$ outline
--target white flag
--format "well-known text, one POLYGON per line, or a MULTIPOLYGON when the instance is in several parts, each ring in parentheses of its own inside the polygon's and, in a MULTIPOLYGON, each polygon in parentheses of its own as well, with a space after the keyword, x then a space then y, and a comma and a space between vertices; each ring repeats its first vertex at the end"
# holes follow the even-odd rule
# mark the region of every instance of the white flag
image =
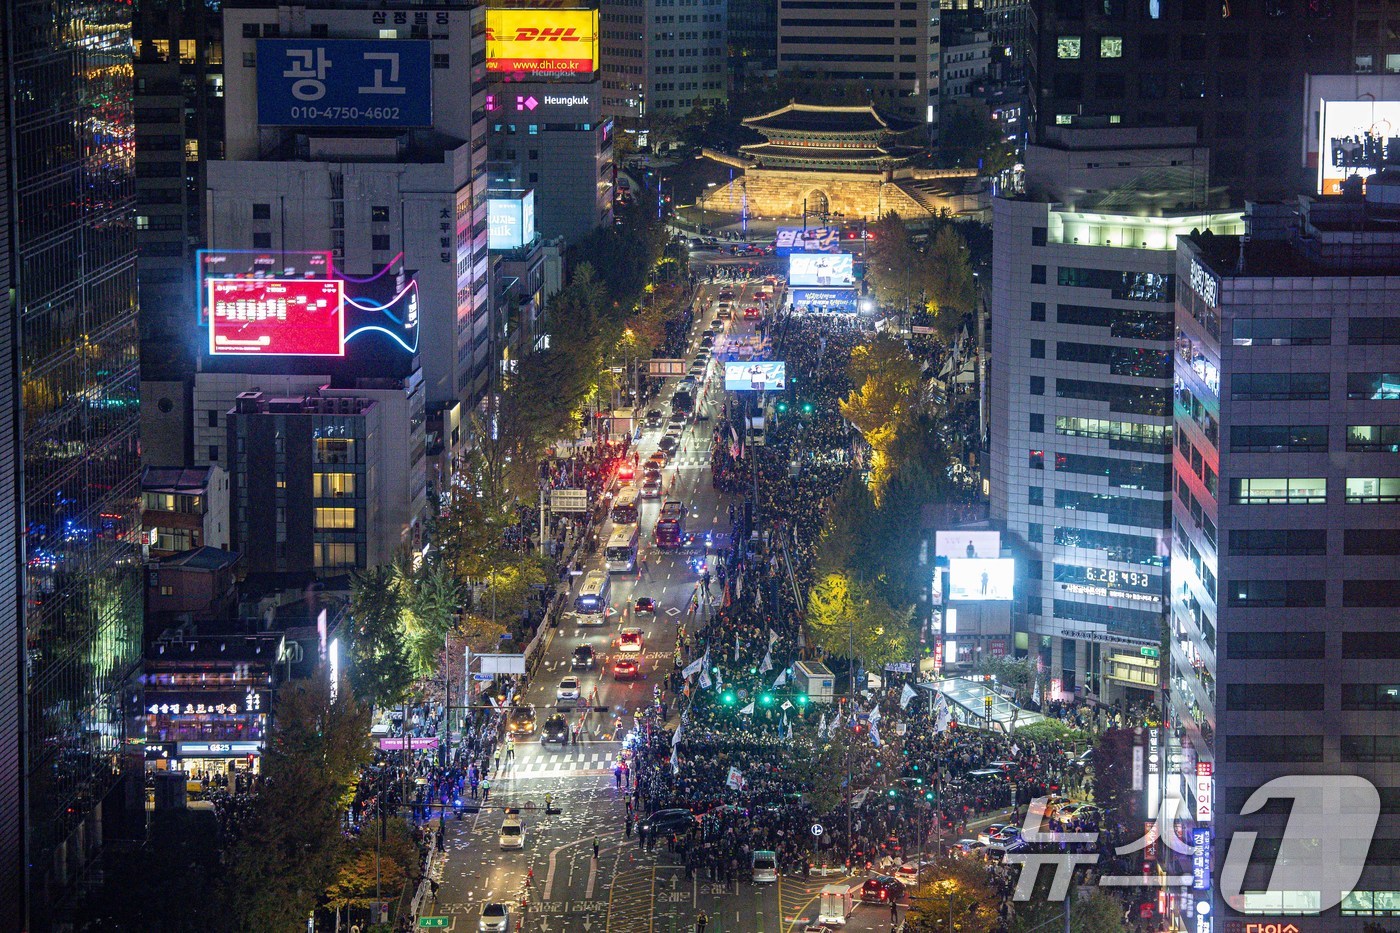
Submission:
POLYGON ((838 710, 830 727, 832 732, 840 728, 842 721, 842 716, 840 711, 838 710))
MULTIPOLYGON (((793 705, 790 700, 785 699, 780 707, 783 710, 793 709, 793 705)), ((784 721, 787 719, 784 717, 784 721)))
POLYGON ((672 744, 673 749, 681 743, 682 739, 682 735, 684 724, 680 724, 673 735, 672 744))
POLYGON ((773 688, 776 689, 785 685, 787 681, 788 675, 787 669, 784 669, 773 683, 773 688))
POLYGON ((768 636, 770 648, 779 638, 778 634, 770 628, 768 631, 768 636))
POLYGON ((694 660, 683 669, 683 678, 688 679, 701 671, 705 663, 705 658, 701 657, 694 660))
POLYGON ((750 701, 747 705, 739 710, 740 714, 751 715, 755 713, 755 705, 753 701, 750 701))
POLYGON ((870 740, 873 746, 877 748, 881 746, 881 742, 878 729, 878 721, 876 721, 871 723, 870 736, 870 740))
POLYGON ((869 788, 862 790, 852 798, 852 807, 858 809, 863 805, 869 792, 869 788))
POLYGON ((736 630, 734 645, 734 654, 733 658, 735 663, 738 663, 740 648, 740 641, 738 632, 736 630))
POLYGON ((1012 755, 1015 756, 1019 754, 1019 746, 1013 743, 1010 749, 1012 755))
POLYGON ((823 712, 820 717, 817 729, 817 734, 818 738, 825 738, 827 734, 828 728, 826 714, 823 712))
POLYGON ((741 771, 737 768, 732 766, 729 769, 726 783, 728 788, 737 791, 743 791, 746 783, 741 771))
POLYGON ((675 775, 679 773, 679 765, 678 750, 674 746, 673 748, 670 759, 672 774, 675 775))
POLYGON ((710 689, 713 683, 708 670, 702 670, 699 682, 700 689, 710 689))
POLYGON ((938 734, 947 731, 951 717, 946 705, 938 709, 935 730, 938 734))
POLYGON ((771 648, 765 655, 760 665, 759 670, 760 673, 765 673, 772 669, 773 666, 771 654, 771 648))
POLYGON ((917 696, 917 692, 910 684, 905 684, 901 693, 901 698, 900 702, 901 708, 907 709, 909 702, 917 696))
POLYGON ((870 711, 868 714, 868 720, 873 726, 879 722, 882 716, 878 702, 870 711))

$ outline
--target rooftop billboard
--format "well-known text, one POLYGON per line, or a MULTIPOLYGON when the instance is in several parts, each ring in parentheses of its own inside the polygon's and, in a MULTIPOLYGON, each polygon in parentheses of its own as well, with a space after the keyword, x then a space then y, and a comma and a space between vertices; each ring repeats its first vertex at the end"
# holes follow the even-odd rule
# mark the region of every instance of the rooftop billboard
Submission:
POLYGON ((368 127, 420 127, 432 125, 432 48, 430 40, 358 39, 312 38, 294 39, 259 39, 256 56, 259 124, 275 126, 368 127))
POLYGON ((344 356, 345 339, 343 286, 340 280, 211 279, 208 283, 211 318, 209 351, 213 355, 299 356, 344 356))
POLYGON ((584 76, 595 74, 599 67, 598 11, 582 9, 488 9, 486 14, 487 70, 493 73, 517 73, 530 78, 573 75, 584 76))

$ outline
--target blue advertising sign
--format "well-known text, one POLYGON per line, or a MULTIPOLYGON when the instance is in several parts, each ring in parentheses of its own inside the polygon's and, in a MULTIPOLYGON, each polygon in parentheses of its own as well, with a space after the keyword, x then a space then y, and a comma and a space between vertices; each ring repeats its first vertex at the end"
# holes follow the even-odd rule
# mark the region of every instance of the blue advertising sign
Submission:
POLYGON ((419 127, 432 125, 432 48, 429 40, 351 40, 310 38, 306 39, 260 39, 257 44, 258 117, 261 124, 279 126, 419 127))
POLYGON ((1206 828, 1194 828, 1191 832, 1192 854, 1192 888, 1197 891, 1205 891, 1210 889, 1211 885, 1212 864, 1211 837, 1210 830, 1206 828))
POLYGON ((857 313, 857 292, 853 289, 814 289, 794 288, 791 292, 792 307, 795 311, 814 313, 857 313))

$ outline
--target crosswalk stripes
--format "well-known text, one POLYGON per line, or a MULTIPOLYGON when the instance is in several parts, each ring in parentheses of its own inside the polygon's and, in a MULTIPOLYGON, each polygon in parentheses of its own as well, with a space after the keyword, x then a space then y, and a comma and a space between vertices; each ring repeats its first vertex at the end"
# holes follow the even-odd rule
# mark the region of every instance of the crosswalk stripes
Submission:
POLYGON ((573 775, 599 775, 609 773, 616 761, 617 753, 615 748, 599 749, 593 746, 585 746, 579 749, 557 750, 537 749, 524 753, 518 751, 514 761, 508 766, 503 766, 496 776, 498 780, 503 780, 542 777, 559 777, 573 775))

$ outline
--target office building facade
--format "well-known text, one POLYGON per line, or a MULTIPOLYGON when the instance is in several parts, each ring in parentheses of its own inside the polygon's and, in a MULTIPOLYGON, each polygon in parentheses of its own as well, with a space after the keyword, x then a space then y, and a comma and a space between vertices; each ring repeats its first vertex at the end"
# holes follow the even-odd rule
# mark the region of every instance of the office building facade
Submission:
POLYGON ((780 72, 811 75, 853 84, 870 93, 875 104, 937 125, 940 72, 939 5, 925 0, 842 0, 814 4, 807 0, 778 0, 777 67, 780 72))
POLYGON ((602 86, 602 109, 603 115, 634 123, 652 112, 681 117, 695 108, 719 106, 727 100, 728 84, 726 67, 728 52, 727 0, 600 0, 600 79, 602 86))
MULTIPOLYGON (((25 854, 27 824, 22 723, 25 712, 25 690, 23 674, 23 597, 24 567, 20 533, 23 519, 19 423, 20 374, 18 334, 12 307, 11 228, 12 207, 8 184, 11 159, 8 107, 0 107, 0 178, 6 179, 6 192, 0 199, 0 354, 5 370, 0 386, 0 531, 3 548, 0 552, 0 599, 0 904, 9 905, 0 910, 0 932, 15 933, 23 929, 27 903, 25 854)), ((0 42, 0 99, 7 100, 12 77, 7 43, 0 42)), ((0 32, 8 33, 14 14, 9 3, 0 4, 0 32)))
MULTIPOLYGON (((1239 215, 1161 212, 1152 197, 1123 198, 1144 176, 1162 180, 1162 164, 1207 160, 1186 131, 1160 132, 1155 148, 1128 148, 1122 133, 1070 131, 1061 134, 1057 147, 1032 147, 1027 156, 1026 193, 995 199, 991 329, 991 516, 1029 550, 1018 584, 1020 606, 1051 697, 1091 696, 1107 702, 1157 700, 1163 678, 1159 657, 1167 589, 1171 446, 1172 308, 1176 239, 1194 229, 1234 230, 1239 215), (1091 195, 1084 176, 1097 176, 1106 187, 1091 195), (1101 174, 1096 167, 1110 161, 1117 176, 1101 174)), ((1192 176, 1178 180, 1188 198, 1192 176)))
POLYGON ((367 9, 273 6, 225 8, 225 59, 239 64, 225 73, 226 159, 209 163, 209 249, 219 251, 330 252, 332 266, 351 282, 402 272, 416 280, 421 317, 416 346, 429 402, 476 404, 490 388, 494 350, 487 241, 485 8, 454 4, 431 8, 367 9), (362 79, 332 92, 319 71, 338 56, 342 68, 360 68, 362 79), (320 108, 304 101, 346 93, 342 106, 320 108))
POLYGON ((28 930, 54 927, 64 899, 82 879, 108 837, 124 833, 142 815, 133 698, 141 648, 141 582, 139 566, 138 359, 134 214, 131 7, 119 3, 51 4, 11 1, 4 5, 5 88, 11 122, 3 138, 7 164, 9 308, 0 337, 8 345, 5 396, 0 403, 0 428, 9 446, 0 479, 7 544, 23 541, 23 583, 19 584, 17 554, 10 549, 0 571, 9 585, 4 621, 4 742, 25 732, 24 757, 0 756, 0 884, 0 925, 9 926, 25 899, 11 899, 14 858, 27 852, 14 833, 15 764, 22 761, 27 798, 28 930), (23 508, 15 509, 16 469, 23 469, 23 508), (13 728, 20 698, 27 721, 24 730, 13 728), (15 408, 22 415, 22 446, 16 443, 15 408))
POLYGON ((1217 841, 1246 829, 1261 833, 1239 896, 1215 896, 1215 919, 1295 925, 1356 931, 1400 910, 1400 827, 1394 803, 1400 780, 1400 693, 1395 674, 1400 654, 1400 538, 1396 533, 1400 491, 1400 316, 1396 312, 1400 275, 1400 188, 1385 175, 1372 178, 1365 199, 1330 198, 1255 206, 1246 217, 1246 237, 1190 236, 1179 240, 1175 273, 1175 434, 1171 605, 1171 722, 1182 737, 1181 782, 1198 829, 1213 829, 1217 841), (1288 812, 1270 808, 1248 818, 1236 816, 1255 788, 1284 775, 1357 775, 1377 787, 1383 805, 1373 838, 1366 838, 1364 817, 1341 817, 1282 884, 1268 877, 1288 812), (1323 880, 1344 855, 1367 856, 1365 870, 1338 907, 1324 908, 1323 880), (1319 880, 1298 886, 1299 865, 1319 880))
POLYGON ((1043 139, 1048 128, 1067 125, 1192 126, 1212 155, 1211 182, 1228 185, 1239 197, 1285 196, 1305 189, 1296 156, 1305 121, 1299 102, 1306 74, 1351 72, 1350 42, 1356 10, 1351 0, 1322 3, 1291 3, 1286 0, 1228 4, 1203 0, 1086 3, 1081 0, 1036 0, 1032 5, 1036 33, 1030 62, 1029 82, 1036 127, 1033 139, 1043 139))

